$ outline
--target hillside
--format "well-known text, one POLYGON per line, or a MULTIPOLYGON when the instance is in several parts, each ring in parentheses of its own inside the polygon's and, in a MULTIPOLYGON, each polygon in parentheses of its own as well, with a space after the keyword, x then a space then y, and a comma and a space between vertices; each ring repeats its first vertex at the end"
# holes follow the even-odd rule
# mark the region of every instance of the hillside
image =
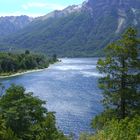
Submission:
MULTIPOLYGON (((28 49, 37 52, 42 52, 50 55, 55 54, 59 56, 65 56, 69 57, 80 56, 89 56, 102 55, 102 48, 110 42, 118 38, 118 37, 127 27, 131 26, 135 26, 140 31, 140 1, 138 0, 90 0, 85 2, 81 5, 75 6, 77 5, 70 6, 65 9, 61 11, 55 11, 44 16, 36 19, 33 22, 17 32, 13 35, 7 37, 1 40, 1 46, 8 46, 12 46, 12 50, 17 50, 28 49)), ((8 51, 9 47, 7 47, 8 51)))
POLYGON ((27 16, 8 16, 6 17, 0 17, 0 36, 4 36, 9 34, 14 33, 19 30, 23 28, 29 24, 29 23, 34 19, 27 16))

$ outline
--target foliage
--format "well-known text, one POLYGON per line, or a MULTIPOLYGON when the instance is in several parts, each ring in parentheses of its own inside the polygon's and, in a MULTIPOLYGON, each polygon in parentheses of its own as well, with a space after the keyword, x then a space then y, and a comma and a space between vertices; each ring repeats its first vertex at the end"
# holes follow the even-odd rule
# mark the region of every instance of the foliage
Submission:
POLYGON ((4 53, 0 53, 0 74, 7 73, 14 73, 20 71, 35 69, 45 68, 49 66, 50 63, 53 63, 57 61, 57 57, 56 59, 52 58, 53 59, 49 58, 46 58, 46 57, 42 55, 32 54, 31 54, 27 49, 23 55, 23 53, 21 54, 4 53))
POLYGON ((63 133, 58 130, 57 129, 55 125, 56 125, 55 117, 53 112, 48 112, 46 108, 44 106, 45 102, 36 97, 35 96, 34 98, 32 93, 26 93, 24 88, 20 86, 13 85, 8 89, 7 89, 5 94, 0 98, 0 115, 1 113, 0 123, 1 127, 0 132, 0 136, 2 140, 10 140, 8 139, 17 140, 66 140, 65 135, 64 137, 63 133))
POLYGON ((102 130, 98 131, 97 131, 95 135, 89 135, 87 134, 81 135, 80 140, 139 140, 139 137, 138 137, 140 133, 140 117, 138 116, 137 116, 132 119, 126 118, 122 120, 119 121, 114 119, 110 121, 107 121, 105 125, 102 130))
POLYGON ((89 136, 89 140, 116 140, 134 140, 138 139, 138 135, 140 134, 140 111, 139 113, 140 105, 140 89, 139 91, 140 83, 140 74, 139 47, 140 41, 137 37, 137 31, 133 28, 128 28, 122 36, 122 38, 106 47, 105 52, 106 50, 106 57, 102 59, 99 59, 97 66, 99 72, 103 74, 103 77, 99 79, 99 86, 103 91, 103 96, 104 98, 102 102, 105 108, 103 112, 99 115, 94 118, 92 122, 92 127, 96 129, 96 134, 93 136, 89 136))
MULTIPOLYGON (((103 103, 105 107, 105 110, 113 110, 115 113, 116 118, 120 119, 124 119, 126 117, 132 117, 136 115, 136 114, 140 114, 139 110, 140 106, 140 94, 138 86, 139 86, 140 75, 139 71, 140 69, 139 65, 138 48, 139 43, 140 43, 137 38, 137 33, 135 29, 131 28, 130 28, 123 34, 122 39, 121 39, 109 45, 106 49, 107 56, 106 56, 105 60, 99 59, 97 67, 100 72, 100 73, 104 74, 104 77, 100 78, 99 81, 100 87, 103 91, 103 97, 104 95, 103 103)), ((108 113, 106 114, 110 115, 112 114, 108 113)))
POLYGON ((94 117, 91 123, 92 128, 95 128, 96 130, 100 130, 104 127, 105 123, 109 121, 110 120, 112 120, 112 118, 117 119, 117 113, 112 109, 108 109, 106 110, 100 114, 96 116, 95 115, 95 119, 94 117))

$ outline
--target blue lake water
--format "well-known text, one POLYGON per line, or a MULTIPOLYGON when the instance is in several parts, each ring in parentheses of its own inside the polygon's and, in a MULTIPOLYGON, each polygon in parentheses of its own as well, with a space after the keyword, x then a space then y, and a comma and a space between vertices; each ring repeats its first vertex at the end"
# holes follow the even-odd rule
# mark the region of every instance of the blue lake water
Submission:
POLYGON ((66 134, 70 134, 71 132, 77 137, 80 132, 92 132, 90 125, 92 118, 103 110, 100 100, 102 99, 101 92, 98 87, 98 79, 101 75, 97 72, 96 68, 97 58, 74 58, 72 59, 61 59, 62 61, 56 64, 50 66, 49 68, 39 72, 35 72, 22 75, 14 77, 3 79, 0 80, 7 88, 12 83, 24 86, 28 91, 34 92, 34 95, 46 101, 47 101, 46 107, 47 107, 49 111, 53 111, 56 112, 57 126, 66 134))

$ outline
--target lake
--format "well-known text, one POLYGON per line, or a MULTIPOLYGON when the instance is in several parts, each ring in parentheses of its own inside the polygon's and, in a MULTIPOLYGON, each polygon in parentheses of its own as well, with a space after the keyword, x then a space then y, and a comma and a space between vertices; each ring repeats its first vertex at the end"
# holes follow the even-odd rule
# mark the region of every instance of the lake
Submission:
POLYGON ((26 89, 28 93, 28 91, 34 92, 34 95, 46 101, 47 101, 46 107, 47 107, 49 111, 54 111, 56 116, 58 128, 66 134, 73 133, 77 137, 80 132, 90 132, 94 131, 90 128, 90 124, 93 117, 101 112, 103 108, 100 102, 102 98, 101 92, 98 86, 98 78, 102 76, 97 72, 96 68, 97 58, 74 58, 70 59, 66 58, 60 60, 62 61, 49 67, 49 68, 39 72, 35 72, 22 75, 14 77, 2 79, 0 81, 4 84, 7 89, 12 82, 19 85, 23 85, 26 89))

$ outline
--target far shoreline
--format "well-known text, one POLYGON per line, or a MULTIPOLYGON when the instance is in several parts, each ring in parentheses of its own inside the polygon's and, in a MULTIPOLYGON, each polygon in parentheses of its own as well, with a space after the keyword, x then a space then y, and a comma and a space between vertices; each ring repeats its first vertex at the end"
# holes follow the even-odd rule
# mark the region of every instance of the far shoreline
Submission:
POLYGON ((0 79, 11 78, 9 77, 14 77, 26 74, 36 72, 44 71, 44 70, 49 68, 50 66, 59 62, 61 62, 61 60, 60 60, 56 61, 56 62, 49 65, 48 67, 42 68, 38 69, 40 68, 37 69, 27 70, 19 72, 20 71, 13 73, 12 73, 8 75, 9 74, 5 75, 0 75, 0 79))
POLYGON ((48 67, 46 68, 39 69, 27 70, 22 72, 18 72, 16 73, 3 76, 0 76, 0 79, 8 78, 22 75, 30 73, 44 71, 42 70, 48 69, 48 67))

